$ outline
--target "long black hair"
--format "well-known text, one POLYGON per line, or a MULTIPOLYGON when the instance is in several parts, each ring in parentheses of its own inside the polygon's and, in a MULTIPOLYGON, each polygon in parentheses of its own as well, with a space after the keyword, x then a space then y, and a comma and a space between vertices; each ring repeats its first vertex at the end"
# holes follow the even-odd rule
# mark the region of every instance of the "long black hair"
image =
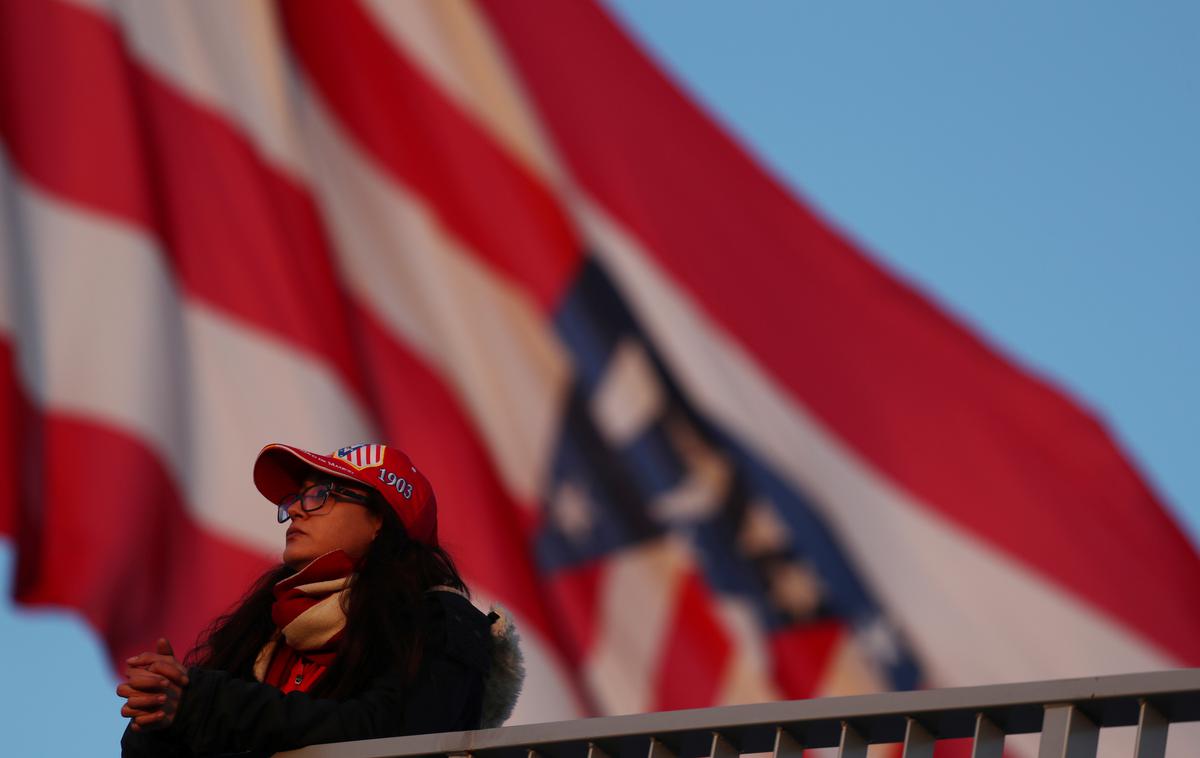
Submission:
MULTIPOLYGON (((344 699, 366 689, 371 679, 382 671, 402 671, 411 679, 415 677, 423 656, 422 630, 427 626, 425 594, 432 587, 445 586, 466 594, 468 590, 446 550, 410 539, 396 514, 377 492, 372 491, 365 506, 382 519, 381 527, 358 566, 342 602, 348 619, 336 657, 309 693, 315 696, 344 699)), ((295 572, 285 564, 265 571, 232 610, 216 619, 202 634, 196 647, 187 656, 188 665, 227 671, 240 678, 253 679, 253 667, 259 652, 277 630, 271 617, 273 585, 295 572)))

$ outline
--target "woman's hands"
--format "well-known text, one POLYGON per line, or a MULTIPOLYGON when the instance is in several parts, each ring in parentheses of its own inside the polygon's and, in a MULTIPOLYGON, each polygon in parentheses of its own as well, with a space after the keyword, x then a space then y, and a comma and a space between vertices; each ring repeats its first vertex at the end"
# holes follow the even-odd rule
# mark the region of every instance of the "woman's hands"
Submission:
POLYGON ((135 731, 163 729, 173 722, 183 690, 188 682, 186 670, 175 658, 171 645, 164 637, 157 640, 156 653, 144 652, 126 660, 129 665, 125 672, 126 681, 117 687, 116 693, 127 701, 121 710, 121 715, 132 719, 131 729, 135 731))

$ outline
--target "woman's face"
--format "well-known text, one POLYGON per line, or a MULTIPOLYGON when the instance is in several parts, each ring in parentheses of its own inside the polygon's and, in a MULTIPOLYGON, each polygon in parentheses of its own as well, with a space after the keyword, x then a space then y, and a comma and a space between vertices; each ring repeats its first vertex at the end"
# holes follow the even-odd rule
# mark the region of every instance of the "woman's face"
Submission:
MULTIPOLYGON (((340 548, 356 561, 364 555, 381 526, 381 518, 359 503, 341 499, 336 492, 330 492, 324 506, 314 513, 304 513, 299 500, 291 505, 288 511, 291 517, 286 535, 282 561, 298 571, 318 556, 340 548)), ((366 496, 366 489, 338 481, 335 487, 366 496)), ((326 480, 309 477, 302 483, 300 492, 326 480)))

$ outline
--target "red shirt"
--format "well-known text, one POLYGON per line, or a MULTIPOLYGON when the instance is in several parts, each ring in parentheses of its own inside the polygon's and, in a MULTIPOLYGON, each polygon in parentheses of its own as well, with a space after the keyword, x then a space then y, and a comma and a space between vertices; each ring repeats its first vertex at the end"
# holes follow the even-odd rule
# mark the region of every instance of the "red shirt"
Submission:
MULTIPOLYGON (((285 693, 295 691, 308 692, 327 669, 327 665, 296 651, 281 641, 274 652, 264 677, 264 682, 273 685, 285 693)), ((327 657, 318 653, 321 658, 327 657)))

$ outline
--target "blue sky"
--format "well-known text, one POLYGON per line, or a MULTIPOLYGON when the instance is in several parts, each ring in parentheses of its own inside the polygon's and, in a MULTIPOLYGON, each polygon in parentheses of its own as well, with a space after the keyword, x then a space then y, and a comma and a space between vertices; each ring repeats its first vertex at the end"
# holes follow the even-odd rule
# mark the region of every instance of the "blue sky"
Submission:
MULTIPOLYGON (((1200 4, 1178 2, 1144 4, 1101 2, 905 3, 673 0, 608 0, 662 62, 781 179, 883 262, 954 312, 1008 356, 1069 391, 1099 415, 1200 545, 1200 400, 1197 395, 1200 256, 1200 4)), ((114 754, 123 723, 99 644, 66 613, 19 612, 0 606, 0 637, 8 654, 10 685, 0 690, 0 710, 8 714, 7 752, 14 755, 114 754)), ((11 550, 0 548, 0 585, 10 586, 11 550)))

